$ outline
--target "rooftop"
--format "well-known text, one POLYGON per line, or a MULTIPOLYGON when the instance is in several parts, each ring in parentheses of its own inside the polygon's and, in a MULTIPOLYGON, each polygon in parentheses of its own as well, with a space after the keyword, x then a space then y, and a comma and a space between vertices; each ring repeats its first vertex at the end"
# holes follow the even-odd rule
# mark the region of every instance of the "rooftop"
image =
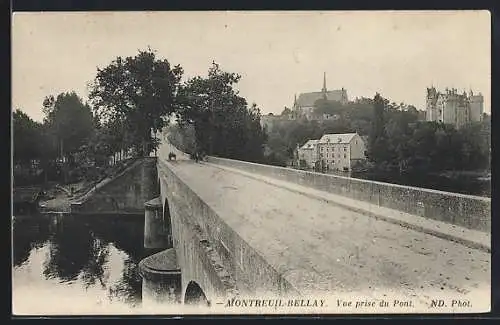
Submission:
POLYGON ((299 149, 312 149, 316 146, 319 141, 320 140, 309 140, 299 149))
MULTIPOLYGON (((297 99, 297 107, 313 107, 316 101, 323 98, 323 92, 310 92, 306 93, 301 93, 297 99)), ((342 102, 344 97, 347 101, 347 93, 345 89, 335 90, 325 92, 328 100, 342 102)))
POLYGON ((341 143, 345 144, 350 143, 350 142, 357 133, 346 133, 342 134, 326 134, 324 135, 320 138, 319 143, 341 143))

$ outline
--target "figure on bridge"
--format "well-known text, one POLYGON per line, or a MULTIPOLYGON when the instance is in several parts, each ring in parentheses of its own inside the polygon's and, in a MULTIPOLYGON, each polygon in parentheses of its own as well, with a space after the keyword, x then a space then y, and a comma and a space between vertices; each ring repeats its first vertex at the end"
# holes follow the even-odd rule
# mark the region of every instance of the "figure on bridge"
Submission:
POLYGON ((190 156, 191 159, 195 160, 195 162, 199 162, 200 160, 205 161, 207 161, 207 156, 204 150, 199 149, 195 149, 195 150, 190 156))
POLYGON ((202 150, 200 153, 200 155, 199 159, 201 159, 203 161, 207 161, 207 157, 206 152, 202 150))

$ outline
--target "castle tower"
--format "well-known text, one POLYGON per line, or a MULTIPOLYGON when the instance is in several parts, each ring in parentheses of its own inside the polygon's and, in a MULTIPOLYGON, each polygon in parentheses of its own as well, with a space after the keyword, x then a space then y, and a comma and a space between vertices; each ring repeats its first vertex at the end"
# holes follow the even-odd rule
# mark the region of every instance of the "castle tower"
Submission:
POLYGON ((477 122, 482 121, 484 110, 484 99, 481 93, 476 94, 478 95, 473 95, 472 90, 469 98, 470 106, 470 118, 471 122, 477 122))
POLYGON ((438 95, 436 89, 432 86, 431 88, 427 88, 426 107, 426 120, 429 121, 437 121, 439 118, 437 112, 436 106, 437 100, 438 95))

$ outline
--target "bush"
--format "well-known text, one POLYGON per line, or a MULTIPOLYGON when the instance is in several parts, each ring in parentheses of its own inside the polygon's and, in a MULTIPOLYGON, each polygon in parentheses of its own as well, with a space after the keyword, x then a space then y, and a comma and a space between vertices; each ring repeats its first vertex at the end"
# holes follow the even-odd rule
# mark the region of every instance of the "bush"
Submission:
POLYGON ((266 156, 265 156, 262 162, 264 164, 282 167, 287 167, 286 162, 285 160, 274 153, 272 153, 266 156))

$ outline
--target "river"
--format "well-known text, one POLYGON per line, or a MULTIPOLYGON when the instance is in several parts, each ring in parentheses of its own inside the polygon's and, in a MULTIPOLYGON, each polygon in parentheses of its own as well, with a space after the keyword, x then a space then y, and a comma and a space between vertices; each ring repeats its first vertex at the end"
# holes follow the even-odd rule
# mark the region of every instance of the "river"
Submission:
POLYGON ((12 276, 13 314, 72 314, 99 313, 100 307, 104 311, 110 311, 110 306, 125 310, 133 309, 141 305, 142 280, 138 272, 137 266, 140 260, 151 253, 143 250, 143 226, 144 220, 142 216, 123 215, 109 216, 58 216, 39 215, 18 217, 13 222, 13 272, 12 276))

